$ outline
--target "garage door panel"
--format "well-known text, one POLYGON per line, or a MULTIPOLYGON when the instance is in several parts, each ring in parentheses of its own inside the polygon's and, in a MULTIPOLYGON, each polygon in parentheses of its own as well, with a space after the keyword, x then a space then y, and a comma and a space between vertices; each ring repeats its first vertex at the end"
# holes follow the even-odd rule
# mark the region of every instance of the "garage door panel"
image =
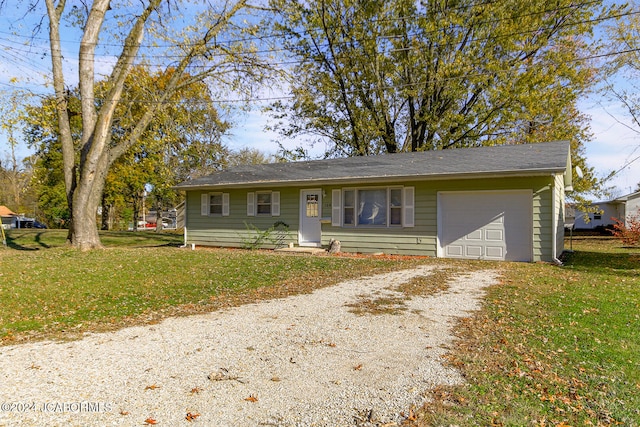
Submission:
POLYGON ((522 191, 470 192, 443 192, 438 195, 439 213, 438 235, 440 240, 440 254, 447 257, 531 261, 532 194, 528 189, 522 191))
POLYGON ((477 230, 470 233, 466 236, 467 241, 468 240, 482 240, 482 230, 477 230))
POLYGON ((504 223, 504 217, 501 213, 500 215, 490 222, 489 224, 492 225, 502 226, 504 223))
POLYGON ((486 257, 490 259, 503 260, 505 255, 503 247, 487 246, 486 249, 486 257))
POLYGON ((482 257, 483 253, 483 247, 481 246, 476 246, 468 245, 464 248, 466 249, 465 253, 466 257, 477 258, 482 257))
POLYGON ((504 234, 503 230, 498 230, 488 229, 486 230, 485 231, 485 240, 490 241, 503 241, 504 239, 504 234))
POLYGON ((459 245, 450 245, 446 247, 446 256, 449 257, 462 257, 464 252, 463 251, 463 246, 459 245))

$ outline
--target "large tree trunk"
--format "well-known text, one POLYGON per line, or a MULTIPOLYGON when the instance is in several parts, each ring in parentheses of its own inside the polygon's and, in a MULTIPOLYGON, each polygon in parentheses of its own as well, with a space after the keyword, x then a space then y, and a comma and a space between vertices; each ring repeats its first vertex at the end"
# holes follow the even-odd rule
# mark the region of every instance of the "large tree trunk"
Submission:
MULTIPOLYGON (((143 3, 143 9, 132 22, 132 26, 124 40, 122 50, 109 76, 110 86, 97 109, 95 98, 95 51, 99 41, 99 36, 107 11, 111 9, 110 0, 93 0, 87 14, 79 50, 78 73, 81 105, 82 131, 79 141, 71 131, 68 109, 68 87, 65 83, 60 32, 60 24, 68 2, 64 0, 45 0, 48 15, 53 84, 56 96, 56 108, 58 123, 58 136, 62 145, 62 150, 67 201, 71 215, 71 221, 68 239, 70 244, 82 250, 102 247, 96 223, 97 208, 100 203, 107 173, 114 161, 137 143, 157 112, 166 100, 185 83, 180 81, 188 67, 196 58, 209 57, 209 52, 219 49, 214 40, 237 12, 246 6, 247 0, 240 0, 226 8, 223 13, 175 64, 171 65, 172 75, 161 96, 146 111, 131 131, 127 140, 116 145, 111 145, 111 130, 116 108, 120 103, 125 81, 135 61, 143 39, 145 25, 152 14, 158 12, 163 0, 149 0, 143 3), (80 154, 80 162, 76 164, 78 150, 80 154)), ((191 81, 203 80, 210 72, 206 70, 191 81)))
POLYGON ((102 248, 102 246, 96 224, 96 213, 97 203, 93 204, 90 203, 81 207, 74 205, 72 228, 72 240, 73 246, 81 250, 88 250, 102 248))
MULTIPOLYGON (((72 244, 77 248, 83 250, 88 250, 102 247, 97 226, 97 209, 101 202, 105 183, 106 172, 95 172, 84 175, 92 178, 80 180, 74 193, 74 197, 72 215, 73 220, 71 228, 72 240, 72 244)), ((103 165, 95 168, 101 170, 106 169, 103 165)))

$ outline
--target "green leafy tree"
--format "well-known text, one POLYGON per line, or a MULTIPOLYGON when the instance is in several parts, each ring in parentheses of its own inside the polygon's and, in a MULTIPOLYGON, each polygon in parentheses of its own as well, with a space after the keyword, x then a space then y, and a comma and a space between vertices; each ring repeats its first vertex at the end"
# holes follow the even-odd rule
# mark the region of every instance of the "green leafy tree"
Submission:
MULTIPOLYGON (((166 106, 156 114, 136 145, 115 163, 107 178, 107 185, 103 199, 103 229, 109 221, 106 215, 117 205, 116 201, 124 195, 133 208, 132 217, 135 229, 143 201, 147 197, 158 213, 166 206, 175 206, 177 194, 170 187, 198 173, 202 173, 209 164, 219 164, 228 152, 220 141, 231 125, 219 118, 209 86, 201 81, 184 86, 169 99, 166 106)), ((144 67, 135 67, 127 81, 125 95, 116 113, 118 118, 113 132, 114 144, 120 144, 122 139, 127 139, 132 126, 148 108, 148 104, 162 94, 172 75, 171 71, 151 73, 144 67)))
MULTIPOLYGON (((254 84, 264 78, 269 67, 258 59, 257 49, 251 44, 259 27, 245 19, 252 9, 246 0, 229 0, 216 7, 207 2, 195 4, 158 0, 139 2, 117 2, 110 0, 96 0, 92 2, 68 2, 64 0, 45 0, 46 11, 42 11, 40 2, 28 3, 30 14, 44 13, 48 20, 49 53, 52 65, 52 84, 55 93, 56 131, 61 147, 66 198, 71 216, 69 242, 82 250, 101 246, 96 224, 96 211, 101 202, 108 172, 114 163, 137 144, 154 119, 165 107, 175 93, 192 84, 202 81, 212 82, 221 92, 225 89, 249 94, 254 84), (124 98, 126 82, 136 63, 143 63, 143 56, 154 62, 152 66, 168 75, 162 92, 149 102, 137 121, 131 123, 125 138, 112 138, 118 108, 124 98), (61 36, 63 32, 67 43, 77 35, 78 47, 77 65, 80 132, 79 138, 75 139, 69 105, 69 85, 63 67, 63 49, 61 36), (113 55, 115 62, 108 76, 108 87, 98 101, 96 71, 97 56, 115 51, 115 45, 121 50, 113 55)), ((5 0, 0 0, 0 7, 14 6, 5 0)))
MULTIPOLYGON (((221 142, 221 138, 229 128, 229 124, 221 120, 213 104, 211 92, 205 82, 197 82, 186 86, 174 94, 166 108, 162 109, 139 138, 139 142, 113 163, 107 175, 101 201, 102 229, 123 228, 131 219, 136 225, 143 198, 148 196, 157 208, 176 204, 176 194, 170 187, 196 174, 207 172, 207 165, 213 163, 219 165, 229 151, 221 142), (121 217, 126 213, 130 215, 126 222, 121 217), (153 189, 150 194, 146 194, 149 187, 153 189)), ((46 98, 40 105, 29 108, 26 119, 27 139, 36 152, 37 185, 41 211, 46 212, 49 221, 62 226, 68 226, 69 212, 64 197, 64 181, 62 171, 62 152, 56 129, 54 98, 46 98)), ((162 90, 168 73, 151 73, 144 67, 136 67, 126 81, 123 97, 116 111, 112 132, 112 146, 120 145, 122 139, 127 139, 132 126, 145 112, 149 104, 162 90)), ((72 117, 71 130, 77 140, 81 134, 81 123, 76 109, 81 104, 76 89, 69 92, 69 113, 72 117)), ((108 89, 109 83, 104 81, 97 84, 96 102, 102 102, 102 92, 108 89)))
POLYGON ((17 212, 32 212, 34 199, 28 191, 32 170, 29 159, 21 159, 18 152, 22 130, 22 118, 24 113, 21 101, 30 96, 22 91, 0 91, 0 133, 5 135, 8 151, 0 151, 0 204, 9 206, 17 212))
POLYGON ((281 12, 273 26, 285 35, 284 47, 298 61, 291 71, 292 101, 276 103, 272 108, 274 118, 280 119, 274 127, 287 136, 306 136, 314 143, 322 141, 330 146, 324 156, 363 155, 484 145, 526 143, 563 139, 571 141, 574 160, 581 166, 587 178, 577 181, 577 186, 589 187, 595 183, 591 169, 585 166, 582 145, 589 137, 587 118, 578 112, 575 102, 592 86, 596 71, 589 61, 582 60, 590 51, 586 41, 596 22, 615 13, 617 9, 604 7, 602 1, 576 3, 569 0, 480 2, 471 0, 418 2, 406 0, 382 2, 370 0, 315 0, 308 2, 289 0, 272 0, 271 5, 281 12))

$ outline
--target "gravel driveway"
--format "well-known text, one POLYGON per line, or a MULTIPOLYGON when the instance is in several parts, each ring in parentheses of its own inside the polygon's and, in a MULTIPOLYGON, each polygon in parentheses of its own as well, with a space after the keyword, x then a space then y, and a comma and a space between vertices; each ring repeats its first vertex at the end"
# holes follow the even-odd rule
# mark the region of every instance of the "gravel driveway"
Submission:
POLYGON ((497 272, 488 270, 473 272, 453 279, 448 290, 429 297, 413 297, 406 302, 406 309, 398 314, 354 314, 346 304, 355 302, 364 295, 400 297, 392 288, 416 276, 428 276, 435 266, 422 267, 352 280, 307 294, 242 306, 203 315, 168 319, 156 325, 127 328, 116 332, 93 334, 75 342, 40 342, 0 347, 0 426, 139 426, 147 424, 221 426, 358 426, 399 425, 412 405, 422 405, 424 391, 441 384, 450 385, 462 383, 458 372, 441 364, 441 357, 452 340, 451 329, 456 319, 478 309, 484 288, 496 282, 497 272))

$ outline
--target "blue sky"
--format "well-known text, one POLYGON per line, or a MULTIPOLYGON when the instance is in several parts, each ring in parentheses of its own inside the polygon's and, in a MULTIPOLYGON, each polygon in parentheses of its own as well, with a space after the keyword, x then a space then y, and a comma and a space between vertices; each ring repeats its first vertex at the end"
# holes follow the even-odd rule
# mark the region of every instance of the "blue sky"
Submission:
MULTIPOLYGON (((629 129, 615 120, 613 116, 633 127, 619 104, 596 95, 580 101, 580 110, 591 117, 591 126, 594 139, 585 145, 587 161, 590 166, 595 168, 597 175, 604 176, 612 171, 621 169, 608 184, 617 188, 617 195, 626 194, 635 190, 640 180, 640 134, 629 129), (634 158, 639 158, 624 169, 623 166, 634 158)), ((37 88, 40 93, 51 93, 53 89, 43 87, 43 76, 50 67, 50 60, 35 53, 37 49, 30 53, 26 47, 10 43, 11 36, 7 30, 7 20, 15 19, 18 15, 12 16, 12 11, 5 8, 0 15, 0 91, 8 90, 12 85, 9 79, 18 78, 17 87, 37 88)), ((252 111, 235 113, 232 119, 235 125, 225 142, 232 149, 251 147, 273 155, 278 149, 277 141, 282 139, 279 135, 263 130, 270 118, 261 113, 257 105, 252 111)), ((9 151, 5 135, 0 132, 0 158, 4 159, 9 151)), ((97 73, 102 66, 104 73, 109 71, 112 61, 103 56, 101 62, 97 64, 97 73)), ((74 85, 74 75, 73 64, 69 61, 67 74, 68 84, 74 85)), ((295 148, 297 141, 283 141, 283 145, 288 148, 295 148)), ((325 147, 320 146, 310 150, 312 154, 320 155, 325 147)), ((30 154, 25 146, 21 146, 18 153, 23 156, 30 154)), ((77 57, 77 52, 70 52, 69 57, 77 57)), ((47 44, 43 39, 40 43, 47 44)))
MULTIPOLYGON (((616 196, 632 193, 640 182, 640 128, 637 133, 617 121, 612 115, 627 125, 632 126, 620 104, 608 101, 603 96, 594 96, 580 101, 580 110, 591 117, 591 124, 593 139, 585 145, 586 156, 589 166, 594 167, 597 176, 602 177, 622 168, 607 184, 616 188, 616 196), (622 167, 635 158, 639 159, 624 168, 622 167)), ((236 127, 232 131, 234 135, 228 142, 233 148, 250 147, 273 153, 277 152, 278 146, 276 142, 280 138, 277 134, 263 130, 269 119, 256 110, 239 119, 236 127)), ((294 148, 297 141, 285 141, 284 145, 288 148, 294 148)), ((320 155, 325 147, 316 147, 312 152, 320 155)))

